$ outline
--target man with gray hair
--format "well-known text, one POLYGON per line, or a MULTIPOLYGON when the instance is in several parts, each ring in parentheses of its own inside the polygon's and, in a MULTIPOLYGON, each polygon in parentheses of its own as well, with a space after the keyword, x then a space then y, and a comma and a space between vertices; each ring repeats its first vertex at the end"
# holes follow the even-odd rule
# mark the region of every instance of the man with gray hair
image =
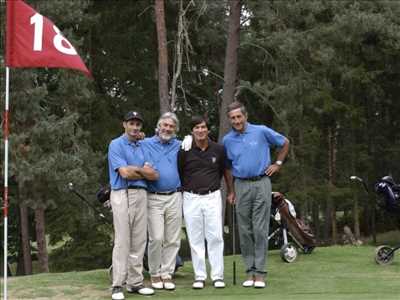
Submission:
POLYGON ((148 182, 148 252, 149 270, 151 277, 152 288, 158 289, 175 290, 175 285, 172 279, 176 263, 176 258, 180 245, 180 234, 182 218, 182 196, 179 189, 181 185, 177 165, 177 154, 180 148, 181 142, 176 139, 176 133, 179 129, 179 121, 176 115, 171 112, 166 112, 158 119, 156 133, 153 137, 147 138, 142 143, 144 151, 150 157, 154 167, 159 172, 159 180, 148 182))
POLYGON ((235 193, 228 195, 228 201, 232 204, 237 202, 236 206, 241 252, 246 267, 247 279, 242 283, 243 287, 265 288, 266 267, 266 260, 268 249, 268 240, 271 200, 271 182, 270 177, 279 172, 288 153, 289 147, 289 140, 285 137, 267 126, 251 124, 247 120, 247 111, 242 103, 235 101, 228 106, 228 115, 232 128, 223 138, 223 143, 226 150, 228 163, 235 179, 234 184, 235 193), (271 147, 281 148, 274 163, 272 160, 270 151, 271 147))

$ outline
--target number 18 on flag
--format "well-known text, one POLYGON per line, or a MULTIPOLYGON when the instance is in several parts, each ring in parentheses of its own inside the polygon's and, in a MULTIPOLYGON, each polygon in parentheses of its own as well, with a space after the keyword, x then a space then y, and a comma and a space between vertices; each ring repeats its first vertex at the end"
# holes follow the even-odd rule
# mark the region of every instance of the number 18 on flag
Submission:
POLYGON ((21 0, 7 0, 6 46, 6 66, 10 67, 31 68, 35 67, 64 68, 76 69, 84 72, 88 77, 92 76, 75 49, 69 41, 63 36, 61 32, 50 20, 38 13, 31 7, 21 0))

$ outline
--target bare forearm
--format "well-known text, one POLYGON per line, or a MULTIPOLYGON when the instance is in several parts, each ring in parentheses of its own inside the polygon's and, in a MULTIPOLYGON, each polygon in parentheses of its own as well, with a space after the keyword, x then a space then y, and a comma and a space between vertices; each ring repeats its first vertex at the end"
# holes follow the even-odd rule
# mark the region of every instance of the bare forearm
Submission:
POLYGON ((277 160, 284 161, 289 151, 289 140, 287 139, 285 139, 285 143, 284 144, 278 153, 277 158, 277 160))
POLYGON ((233 193, 234 191, 233 181, 233 177, 230 169, 225 169, 224 172, 224 178, 227 189, 227 193, 233 193))
POLYGON ((142 175, 144 179, 152 181, 158 180, 159 178, 159 173, 152 168, 152 167, 145 165, 145 166, 141 168, 140 167, 138 172, 142 175))
POLYGON ((119 173, 123 178, 131 180, 135 180, 142 179, 144 178, 142 174, 140 172, 140 168, 135 166, 127 166, 119 169, 119 173))

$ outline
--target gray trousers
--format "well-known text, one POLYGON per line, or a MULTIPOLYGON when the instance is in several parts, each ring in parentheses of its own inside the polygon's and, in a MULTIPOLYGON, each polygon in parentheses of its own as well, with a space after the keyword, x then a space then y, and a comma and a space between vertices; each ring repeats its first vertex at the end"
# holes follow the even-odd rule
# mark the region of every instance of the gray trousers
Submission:
POLYGON ((126 284, 133 287, 142 284, 143 280, 143 258, 145 250, 147 238, 147 194, 146 190, 140 189, 128 189, 128 195, 126 190, 120 190, 112 191, 110 197, 113 215, 114 235, 114 245, 112 257, 113 275, 113 281, 112 286, 122 286, 126 281, 126 284))
POLYGON ((271 196, 271 184, 269 176, 266 176, 257 181, 250 181, 235 179, 235 189, 237 202, 236 209, 237 218, 239 233, 241 252, 246 268, 246 274, 251 275, 265 276, 266 272, 268 245, 268 235, 270 218, 271 196))

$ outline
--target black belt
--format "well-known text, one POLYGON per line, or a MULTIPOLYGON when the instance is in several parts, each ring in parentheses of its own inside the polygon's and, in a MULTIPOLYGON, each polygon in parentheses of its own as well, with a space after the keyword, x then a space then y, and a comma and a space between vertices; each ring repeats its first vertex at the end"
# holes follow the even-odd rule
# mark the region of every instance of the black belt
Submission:
POLYGON ((238 179, 246 181, 256 181, 260 180, 264 177, 268 175, 265 174, 261 174, 263 175, 260 175, 252 177, 245 178, 235 177, 238 179))
POLYGON ((160 192, 149 191, 149 193, 159 195, 171 195, 179 191, 177 190, 173 190, 175 191, 160 192))
POLYGON ((199 191, 192 191, 190 190, 186 191, 186 192, 198 195, 205 195, 210 194, 218 190, 219 189, 214 189, 216 190, 199 191))
POLYGON ((146 188, 142 186, 128 186, 128 189, 142 189, 146 190, 146 188))

